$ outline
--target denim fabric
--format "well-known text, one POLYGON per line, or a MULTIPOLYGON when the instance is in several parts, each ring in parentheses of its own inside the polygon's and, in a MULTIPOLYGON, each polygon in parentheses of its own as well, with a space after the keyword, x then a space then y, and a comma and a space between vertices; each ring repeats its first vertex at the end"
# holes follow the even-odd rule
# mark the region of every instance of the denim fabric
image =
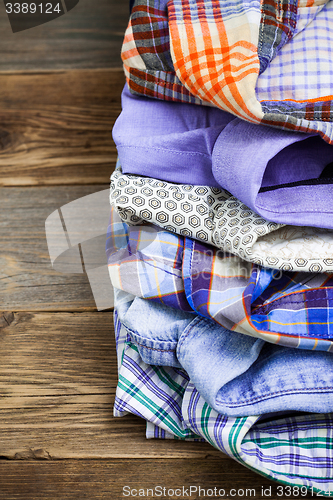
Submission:
POLYGON ((114 288, 117 305, 118 314, 127 331, 137 346, 142 358, 146 363, 164 366, 181 367, 176 354, 178 340, 183 332, 189 327, 196 317, 193 313, 175 309, 139 298, 114 288))
POLYGON ((287 484, 303 487, 297 492, 304 496, 306 487, 313 488, 313 492, 320 490, 320 494, 333 488, 332 429, 333 414, 328 413, 318 414, 309 413, 305 414, 285 412, 279 415, 264 415, 241 417, 231 417, 217 412, 209 406, 197 390, 184 370, 172 367, 160 367, 145 363, 120 320, 115 309, 115 326, 117 353, 119 364, 119 376, 114 407, 114 416, 119 417, 131 413, 142 417, 150 424, 147 430, 147 437, 164 438, 197 441, 205 440, 240 463, 268 478, 287 484))
POLYGON ((115 300, 119 319, 137 348, 144 362, 151 365, 181 367, 186 371, 197 390, 212 408, 221 413, 232 416, 243 416, 291 410, 322 413, 333 411, 333 375, 331 354, 323 352, 313 352, 287 348, 266 343, 261 340, 230 331, 207 319, 129 295, 116 289, 115 300))

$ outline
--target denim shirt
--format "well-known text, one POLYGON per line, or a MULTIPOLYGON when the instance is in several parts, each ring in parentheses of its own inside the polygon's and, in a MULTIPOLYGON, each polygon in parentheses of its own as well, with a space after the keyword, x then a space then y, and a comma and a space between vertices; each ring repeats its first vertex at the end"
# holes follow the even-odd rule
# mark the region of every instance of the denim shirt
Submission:
POLYGON ((148 421, 147 438, 171 438, 179 440, 206 441, 241 464, 262 475, 285 485, 297 486, 304 497, 307 488, 313 488, 312 492, 327 492, 333 489, 332 430, 333 421, 331 413, 317 414, 296 414, 281 416, 260 415, 243 417, 229 417, 217 412, 208 405, 195 387, 184 370, 173 367, 160 367, 143 362, 136 345, 131 339, 121 322, 116 309, 115 314, 115 326, 118 360, 119 376, 114 407, 114 416, 119 417, 132 412, 148 421))
POLYGON ((143 361, 150 365, 181 368, 186 371, 191 381, 205 401, 217 412, 230 416, 248 416, 283 411, 300 411, 325 413, 333 411, 333 387, 332 354, 321 351, 314 352, 300 349, 293 349, 265 342, 263 340, 227 330, 211 320, 134 296, 115 289, 115 305, 119 319, 131 340, 136 346, 143 361))

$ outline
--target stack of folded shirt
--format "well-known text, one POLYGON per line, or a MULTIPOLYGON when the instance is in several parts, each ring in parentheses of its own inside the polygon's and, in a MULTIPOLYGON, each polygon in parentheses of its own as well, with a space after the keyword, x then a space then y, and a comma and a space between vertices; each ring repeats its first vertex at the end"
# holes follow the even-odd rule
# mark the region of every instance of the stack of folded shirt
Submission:
POLYGON ((107 242, 109 271, 115 290, 115 319, 119 376, 114 412, 117 417, 131 412, 147 420, 147 437, 206 441, 262 475, 286 484, 327 492, 333 489, 333 247, 333 65, 333 1, 314 0, 254 1, 190 0, 134 0, 123 46, 123 59, 127 82, 122 97, 123 110, 112 131, 120 159, 111 178, 111 218, 107 242))

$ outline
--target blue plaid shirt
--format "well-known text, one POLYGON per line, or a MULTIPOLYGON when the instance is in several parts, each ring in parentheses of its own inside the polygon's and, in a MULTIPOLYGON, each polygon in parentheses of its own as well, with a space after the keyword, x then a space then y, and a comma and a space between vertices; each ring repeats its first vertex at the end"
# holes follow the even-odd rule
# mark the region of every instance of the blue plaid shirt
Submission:
POLYGON ((329 351, 333 349, 333 335, 331 326, 333 322, 333 276, 323 273, 282 272, 265 268, 243 261, 237 257, 200 242, 162 230, 152 225, 130 226, 122 221, 112 207, 110 225, 108 229, 107 244, 108 267, 112 283, 115 287, 137 296, 186 311, 191 311, 204 317, 212 319, 225 328, 260 338, 266 341, 294 348, 313 349, 329 351))

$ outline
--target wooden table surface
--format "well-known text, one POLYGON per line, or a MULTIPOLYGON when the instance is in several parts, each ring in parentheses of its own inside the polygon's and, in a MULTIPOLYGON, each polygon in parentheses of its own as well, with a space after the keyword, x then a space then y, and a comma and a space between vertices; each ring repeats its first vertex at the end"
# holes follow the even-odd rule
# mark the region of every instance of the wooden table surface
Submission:
MULTIPOLYGON (((117 380, 116 359, 111 310, 98 313, 86 274, 61 274, 52 269, 47 248, 44 225, 47 217, 65 203, 107 188, 116 157, 116 150, 111 138, 111 129, 120 109, 120 94, 124 81, 119 54, 128 14, 128 2, 80 0, 79 5, 63 17, 37 28, 13 34, 3 9, 0 18, 1 36, 0 111, 0 239, 0 379, 1 395, 0 418, 0 499, 44 500, 63 499, 122 499, 124 486, 139 489, 162 485, 170 488, 187 487, 238 489, 255 488, 257 499, 268 498, 260 493, 262 488, 272 488, 270 498, 277 499, 276 484, 246 469, 207 444, 145 439, 145 422, 137 417, 112 418, 112 409, 117 380)), ((234 498, 245 496, 240 492, 234 498)))

